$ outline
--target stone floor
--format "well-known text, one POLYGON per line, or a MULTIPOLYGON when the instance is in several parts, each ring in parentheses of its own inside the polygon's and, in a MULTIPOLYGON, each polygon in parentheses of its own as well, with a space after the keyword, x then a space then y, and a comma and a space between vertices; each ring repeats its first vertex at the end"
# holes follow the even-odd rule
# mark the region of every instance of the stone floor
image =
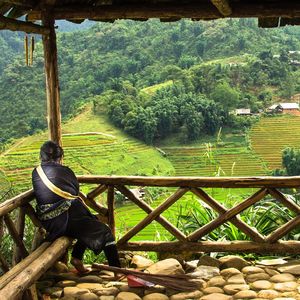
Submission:
POLYGON ((62 268, 57 272, 51 271, 45 274, 37 284, 40 297, 44 300, 48 299, 113 300, 182 300, 186 299, 219 300, 251 299, 300 300, 300 261, 286 261, 282 259, 266 260, 251 264, 238 256, 227 256, 219 259, 215 259, 208 256, 204 256, 197 260, 182 262, 172 258, 163 260, 156 263, 140 256, 134 256, 132 260, 134 267, 155 274, 192 274, 199 287, 193 292, 176 291, 163 286, 143 287, 129 287, 126 278, 122 281, 111 281, 112 272, 94 270, 88 274, 80 276, 73 270, 62 268))

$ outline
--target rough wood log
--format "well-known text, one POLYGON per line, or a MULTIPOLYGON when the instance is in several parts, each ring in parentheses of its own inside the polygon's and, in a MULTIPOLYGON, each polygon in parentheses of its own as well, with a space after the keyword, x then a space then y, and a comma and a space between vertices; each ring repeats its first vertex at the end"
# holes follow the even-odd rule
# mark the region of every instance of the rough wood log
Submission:
MULTIPOLYGON (((244 222, 237 216, 236 216, 229 220, 232 223, 243 232, 248 236, 255 242, 264 242, 265 238, 258 232, 257 232, 255 228, 252 228, 249 226, 244 222)), ((227 212, 227 208, 226 210, 222 205, 217 202, 206 193, 202 190, 197 188, 192 188, 191 191, 209 205, 221 215, 227 212)))
POLYGON ((34 261, 48 248, 50 244, 49 242, 45 242, 38 248, 28 256, 16 265, 16 266, 0 277, 0 290, 6 286, 9 282, 23 270, 27 267, 34 261))
POLYGON ((108 186, 107 198, 108 214, 108 224, 115 238, 116 235, 115 228, 114 207, 115 209, 114 196, 114 186, 108 186))
POLYGON ((211 0, 212 3, 218 10, 223 16, 228 16, 232 14, 232 10, 230 6, 228 1, 226 0, 211 0))
POLYGON ((215 229, 235 216, 252 205, 260 200, 267 194, 267 190, 265 189, 261 189, 254 194, 228 211, 209 223, 203 226, 191 234, 187 237, 189 241, 196 241, 215 229))
POLYGON ((40 254, 40 256, 33 261, 27 266, 25 268, 0 290, 0 299, 15 299, 24 293, 25 290, 29 287, 46 271, 64 254, 71 242, 69 238, 65 237, 61 237, 54 241, 45 251, 40 254))
POLYGON ((93 199, 100 195, 101 194, 106 191, 107 187, 106 185, 99 185, 99 186, 87 194, 87 198, 89 199, 93 199))
POLYGON ((18 233, 13 222, 9 216, 10 215, 5 215, 4 218, 4 220, 10 234, 18 248, 20 253, 21 257, 24 258, 28 255, 28 251, 27 251, 23 242, 20 238, 18 233))
POLYGON ((130 230, 118 241, 118 245, 126 242, 135 235, 139 232, 154 220, 167 209, 185 194, 188 190, 187 188, 179 188, 175 193, 170 196, 170 197, 154 210, 145 218, 139 223, 130 230))
POLYGON ((269 176, 261 177, 188 177, 154 177, 132 176, 104 176, 87 175, 83 176, 77 176, 80 183, 115 185, 144 186, 178 187, 209 187, 232 188, 259 188, 263 187, 280 188, 298 188, 300 185, 300 176, 287 176, 273 177, 269 176))
POLYGON ((108 214, 108 209, 101 205, 97 203, 94 199, 90 198, 82 193, 81 191, 80 194, 80 195, 82 199, 83 199, 87 206, 88 206, 100 214, 104 216, 107 216, 108 214))
POLYGON ((15 6, 19 6, 27 8, 35 8, 33 7, 37 4, 34 1, 30 0, 5 0, 0 2, 11 4, 15 6))
POLYGON ((58 75, 57 53, 56 36, 54 24, 55 24, 55 20, 53 16, 48 9, 47 14, 42 14, 42 24, 46 27, 50 29, 49 34, 43 36, 43 46, 44 50, 45 70, 46 82, 47 104, 47 115, 49 134, 49 138, 53 141, 62 146, 61 127, 60 98, 60 91, 58 75))
POLYGON ((288 222, 280 227, 271 234, 266 238, 266 241, 270 243, 273 243, 277 241, 291 231, 297 227, 300 223, 300 215, 298 215, 298 216, 288 222))
MULTIPOLYGON (((185 18, 200 19, 215 19, 220 18, 220 12, 216 10, 214 6, 207 3, 192 3, 194 4, 170 5, 166 4, 132 5, 112 5, 94 7, 88 6, 69 6, 68 8, 62 7, 61 8, 57 7, 54 11, 55 19, 79 20, 84 19, 109 20, 122 19, 146 19, 151 18, 170 19, 168 18, 177 19, 185 18)), ((235 2, 232 11, 231 18, 284 17, 288 18, 300 16, 300 3, 295 1, 289 0, 282 2, 278 2, 275 4, 271 1, 262 2, 258 0, 253 0, 251 1, 245 1, 235 2)), ((35 10, 30 12, 27 19, 31 21, 41 20, 41 10, 35 10)))
MULTIPOLYGON (((152 213, 154 209, 145 202, 141 200, 136 198, 136 197, 130 190, 123 186, 117 186, 116 188, 125 196, 148 214, 152 213)), ((158 216, 155 220, 159 223, 169 232, 180 241, 184 241, 186 240, 186 236, 166 219, 162 216, 158 216)))
MULTIPOLYGON (((3 255, 0 253, 0 260, 1 268, 4 273, 8 272, 10 267, 9 266, 9 265, 3 255)), ((0 278, 1 280, 1 276, 0 278)))
POLYGON ((43 227, 40 221, 37 217, 36 213, 33 207, 28 202, 24 207, 25 212, 29 217, 36 228, 37 227, 41 228, 43 227))
POLYGON ((269 194, 279 201, 288 208, 293 211, 297 214, 300 214, 300 209, 299 205, 298 205, 293 201, 288 199, 279 191, 275 189, 271 188, 268 189, 269 194))
POLYGON ((11 199, 7 200, 0 204, 0 217, 5 215, 10 212, 16 208, 24 205, 34 199, 34 194, 33 189, 31 189, 16 196, 11 199))
MULTIPOLYGON (((24 237, 25 221, 25 211, 23 207, 20 207, 16 221, 16 230, 19 238, 22 242, 24 237)), ((13 259, 12 262, 13 266, 17 264, 22 258, 22 255, 18 246, 16 244, 14 247, 13 259)))
POLYGON ((2 15, 0 15, 0 30, 5 30, 3 29, 14 31, 23 31, 28 33, 32 33, 45 35, 49 33, 49 29, 47 27, 38 25, 28 22, 21 21, 10 18, 5 17, 2 15))
POLYGON ((118 245, 118 250, 141 251, 168 252, 176 253, 189 252, 191 251, 195 253, 200 252, 210 253, 211 252, 223 252, 246 253, 251 253, 270 254, 274 253, 291 254, 299 254, 300 250, 300 241, 282 241, 275 243, 259 243, 247 241, 216 242, 210 241, 205 241, 201 242, 135 242, 131 242, 123 244, 118 245))

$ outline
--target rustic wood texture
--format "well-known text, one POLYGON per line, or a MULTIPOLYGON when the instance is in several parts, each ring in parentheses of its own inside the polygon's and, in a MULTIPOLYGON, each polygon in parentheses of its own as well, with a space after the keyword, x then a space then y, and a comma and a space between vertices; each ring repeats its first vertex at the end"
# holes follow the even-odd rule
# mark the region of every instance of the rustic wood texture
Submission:
POLYGON ((203 226, 188 236, 188 240, 193 242, 198 240, 221 225, 237 215, 238 214, 252 205, 260 200, 267 194, 267 190, 265 189, 261 189, 247 199, 240 203, 217 218, 209 223, 203 226))
POLYGON ((4 273, 8 272, 10 268, 9 265, 3 255, 0 253, 0 262, 1 266, 0 266, 2 270, 4 273))
POLYGON ((92 199, 96 198, 98 196, 107 190, 107 186, 105 185, 100 185, 98 186, 90 192, 87 194, 87 198, 92 199))
POLYGON ((100 214, 104 216, 107 216, 108 214, 108 209, 101 205, 97 203, 94 199, 89 197, 85 195, 81 192, 80 193, 80 197, 84 200, 85 204, 100 214))
POLYGON ((44 35, 49 33, 50 31, 47 27, 38 25, 28 22, 26 22, 5 17, 4 16, 0 14, 0 30, 22 31, 29 33, 41 34, 44 35))
MULTIPOLYGON (((117 186, 116 188, 125 196, 148 214, 152 213, 154 209, 145 202, 141 200, 136 198, 136 197, 130 190, 123 186, 117 186)), ((166 219, 162 216, 158 215, 155 220, 159 223, 169 232, 180 241, 186 241, 186 236, 178 229, 174 226, 166 219)))
POLYGON ((208 253, 213 252, 221 252, 244 253, 254 253, 265 254, 269 253, 292 254, 299 254, 300 250, 300 241, 282 241, 275 243, 259 243, 247 241, 234 241, 222 242, 205 241, 201 242, 131 242, 123 244, 118 245, 118 250, 141 251, 170 252, 172 253, 193 252, 193 253, 202 252, 208 253))
MULTIPOLYGON (((229 220, 233 224, 253 240, 253 241, 258 242, 263 242, 266 240, 265 239, 261 234, 257 232, 255 228, 254 229, 249 226, 244 222, 237 216, 234 217, 229 220)), ((226 213, 227 209, 217 202, 207 194, 207 193, 200 189, 196 188, 192 188, 191 191, 209 205, 221 215, 226 213)))
POLYGON ((10 215, 5 215, 4 217, 4 221, 7 227, 10 234, 19 250, 19 252, 22 258, 25 258, 28 254, 28 252, 22 240, 21 238, 20 240, 19 234, 12 220, 9 216, 10 215))
MULTIPOLYGON (((139 4, 128 5, 124 4, 116 5, 97 6, 91 7, 82 5, 78 6, 58 7, 54 8, 54 13, 55 19, 81 20, 84 19, 104 20, 127 19, 147 19, 151 18, 170 19, 192 18, 193 19, 216 19, 223 16, 212 4, 200 2, 198 3, 185 3, 181 5, 171 4, 139 4)), ((284 17, 289 18, 295 18, 300 16, 300 2, 290 0, 273 3, 273 1, 251 1, 237 1, 232 4, 232 11, 230 18, 284 17)), ((33 21, 40 20, 42 16, 40 10, 34 10, 28 13, 28 20, 33 21)))
POLYGON ((145 218, 139 223, 130 230, 118 241, 118 245, 126 242, 135 235, 139 232, 154 220, 167 209, 185 194, 188 190, 187 188, 180 188, 173 194, 164 202, 154 210, 145 218))
POLYGON ((300 215, 298 215, 298 216, 288 222, 280 227, 271 234, 266 238, 266 241, 270 243, 273 243, 277 241, 295 228, 300 225, 300 215))
POLYGON ((4 287, 16 276, 23 270, 27 267, 34 261, 48 248, 50 244, 49 242, 45 242, 37 249, 24 259, 15 266, 5 274, 0 277, 0 290, 4 287))
POLYGON ((60 98, 60 91, 58 74, 57 53, 56 36, 55 29, 54 25, 55 21, 52 14, 50 12, 47 14, 42 14, 42 24, 46 27, 50 29, 50 33, 43 36, 44 59, 45 69, 46 83, 47 105, 47 115, 49 134, 49 139, 55 142, 60 145, 62 145, 61 128, 60 98))
POLYGON ((300 214, 300 208, 295 202, 291 200, 286 198, 281 192, 273 188, 269 188, 268 191, 270 195, 279 201, 285 206, 290 209, 290 210, 295 212, 296 214, 300 214))
POLYGON ((40 221, 37 216, 35 211, 31 204, 27 203, 24 207, 25 212, 29 217, 36 228, 37 227, 41 228, 43 227, 40 221))
POLYGON ((107 198, 108 214, 108 224, 115 238, 116 231, 115 224, 114 210, 115 208, 114 190, 114 186, 108 186, 107 198))
MULTIPOLYGON (((60 237, 51 244, 46 250, 41 253, 39 257, 35 259, 18 274, 0 290, 0 299, 16 299, 23 294, 25 290, 29 287, 48 269, 62 256, 70 244, 70 239, 66 237, 60 237)), ((18 265, 15 267, 19 267, 19 263, 18 265)))
MULTIPOLYGON (((16 230, 18 234, 19 239, 23 241, 24 236, 25 222, 25 211, 23 207, 20 207, 18 213, 16 221, 16 230)), ((14 249, 13 258, 12 262, 13 266, 15 265, 23 258, 19 248, 17 245, 14 245, 14 249)))
POLYGON ((212 3, 218 10, 223 16, 230 16, 232 14, 232 10, 230 6, 228 1, 226 0, 211 0, 212 3))
POLYGON ((300 176, 287 176, 273 177, 269 176, 259 177, 213 177, 215 178, 207 177, 159 177, 127 176, 104 176, 87 175, 83 176, 77 176, 80 183, 100 184, 111 185, 147 186, 176 187, 180 186, 183 187, 210 187, 233 188, 260 188, 264 187, 269 188, 282 188, 286 187, 291 188, 298 188, 300 185, 300 176))
POLYGON ((5 201, 0 204, 0 217, 3 216, 17 208, 26 204, 29 202, 33 199, 34 199, 34 194, 33 189, 31 189, 16 196, 11 199, 9 199, 5 201))

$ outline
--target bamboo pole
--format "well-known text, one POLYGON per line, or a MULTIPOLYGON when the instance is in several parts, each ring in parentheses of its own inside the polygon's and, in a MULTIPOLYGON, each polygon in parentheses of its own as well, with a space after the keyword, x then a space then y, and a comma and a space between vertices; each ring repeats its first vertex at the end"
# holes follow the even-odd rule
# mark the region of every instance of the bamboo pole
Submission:
POLYGON ((57 53, 56 36, 54 24, 55 20, 49 9, 46 14, 45 12, 42 16, 42 24, 46 27, 50 29, 50 33, 43 36, 44 57, 45 63, 46 86, 47 100, 47 114, 49 134, 49 139, 55 142, 60 145, 62 145, 61 128, 60 98, 60 91, 58 74, 57 53))
POLYGON ((22 206, 26 204, 32 200, 33 198, 34 200, 34 194, 33 189, 31 189, 16 196, 11 199, 9 199, 0 204, 0 217, 5 215, 9 213, 19 206, 22 206))
MULTIPOLYGON (((232 223, 254 241, 257 242, 264 242, 265 238, 258 232, 254 229, 249 226, 244 222, 237 216, 236 216, 229 220, 232 223)), ((228 211, 222 205, 217 202, 206 193, 202 190, 197 188, 192 188, 191 191, 209 205, 221 215, 226 213, 228 211)))
POLYGON ((146 186, 177 187, 209 187, 232 188, 260 188, 264 187, 269 188, 298 188, 300 185, 300 176, 285 176, 273 177, 269 176, 257 177, 195 177, 177 177, 131 176, 106 176, 87 175, 83 176, 77 176, 80 183, 113 185, 146 186))
POLYGON ((212 252, 220 252, 243 253, 251 253, 270 254, 274 253, 289 254, 299 254, 300 250, 300 241, 281 241, 274 243, 259 243, 248 241, 230 241, 222 242, 205 241, 201 242, 131 242, 118 245, 118 250, 139 251, 169 252, 176 253, 180 253, 188 251, 209 253, 212 252))
MULTIPOLYGON (((117 186, 117 189, 130 200, 143 210, 148 214, 152 213, 154 209, 145 202, 136 198, 135 196, 130 190, 123 186, 117 186)), ((155 220, 159 223, 168 231, 175 237, 180 241, 184 241, 186 240, 186 236, 166 219, 162 216, 158 216, 155 220)))
POLYGON ((145 218, 139 223, 130 230, 118 241, 118 245, 126 242, 135 235, 139 232, 154 220, 167 209, 185 194, 188 190, 187 188, 180 188, 164 202, 154 210, 145 218))
POLYGON ((218 10, 223 16, 230 16, 232 14, 232 10, 229 4, 228 0, 211 0, 212 3, 218 10))
POLYGON ((209 223, 203 226, 188 236, 188 240, 191 241, 196 241, 224 223, 234 217, 238 214, 252 205, 263 198, 267 193, 267 189, 261 189, 247 199, 239 204, 209 223))
POLYGON ((20 238, 18 232, 15 227, 13 222, 9 216, 10 215, 5 215, 4 218, 4 220, 9 231, 9 232, 18 248, 20 253, 21 257, 24 258, 27 256, 28 256, 28 251, 27 251, 23 242, 20 238))
POLYGON ((70 244, 70 239, 66 237, 61 237, 56 240, 37 258, 33 261, 18 274, 8 283, 0 291, 0 299, 16 299, 23 294, 24 291, 29 287, 46 271, 63 255, 70 244))
MULTIPOLYGON (((25 219, 25 211, 23 207, 20 207, 19 210, 16 222, 16 230, 19 238, 22 242, 24 237, 25 219)), ((15 265, 22 259, 22 255, 20 251, 20 249, 16 244, 14 247, 14 250, 12 264, 15 265)))
POLYGON ((114 208, 115 203, 114 196, 114 186, 108 186, 107 198, 108 216, 108 224, 111 230, 114 237, 116 236, 115 220, 114 215, 114 208))

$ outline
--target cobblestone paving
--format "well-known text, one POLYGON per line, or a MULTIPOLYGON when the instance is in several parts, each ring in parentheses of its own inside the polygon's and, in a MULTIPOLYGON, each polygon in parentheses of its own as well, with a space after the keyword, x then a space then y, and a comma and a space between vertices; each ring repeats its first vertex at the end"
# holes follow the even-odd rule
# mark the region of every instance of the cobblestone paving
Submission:
MULTIPOLYGON (((231 256, 224 259, 217 260, 207 257, 204 259, 185 263, 182 267, 182 272, 190 273, 197 277, 199 286, 197 290, 191 292, 175 291, 162 286, 144 287, 129 287, 126 279, 122 281, 111 281, 112 273, 95 271, 86 275, 80 276, 73 272, 49 272, 43 276, 37 284, 38 289, 41 299, 66 299, 92 300, 96 299, 105 300, 180 300, 190 299, 211 300, 259 299, 292 300, 300 300, 300 261, 285 262, 282 260, 265 261, 265 263, 252 265, 242 259, 235 256, 231 256)), ((178 261, 174 259, 171 261, 178 265, 171 271, 170 261, 166 262, 168 270, 161 270, 161 272, 172 274, 179 274, 178 261)), ((160 267, 164 265, 164 261, 160 261, 160 267)))

